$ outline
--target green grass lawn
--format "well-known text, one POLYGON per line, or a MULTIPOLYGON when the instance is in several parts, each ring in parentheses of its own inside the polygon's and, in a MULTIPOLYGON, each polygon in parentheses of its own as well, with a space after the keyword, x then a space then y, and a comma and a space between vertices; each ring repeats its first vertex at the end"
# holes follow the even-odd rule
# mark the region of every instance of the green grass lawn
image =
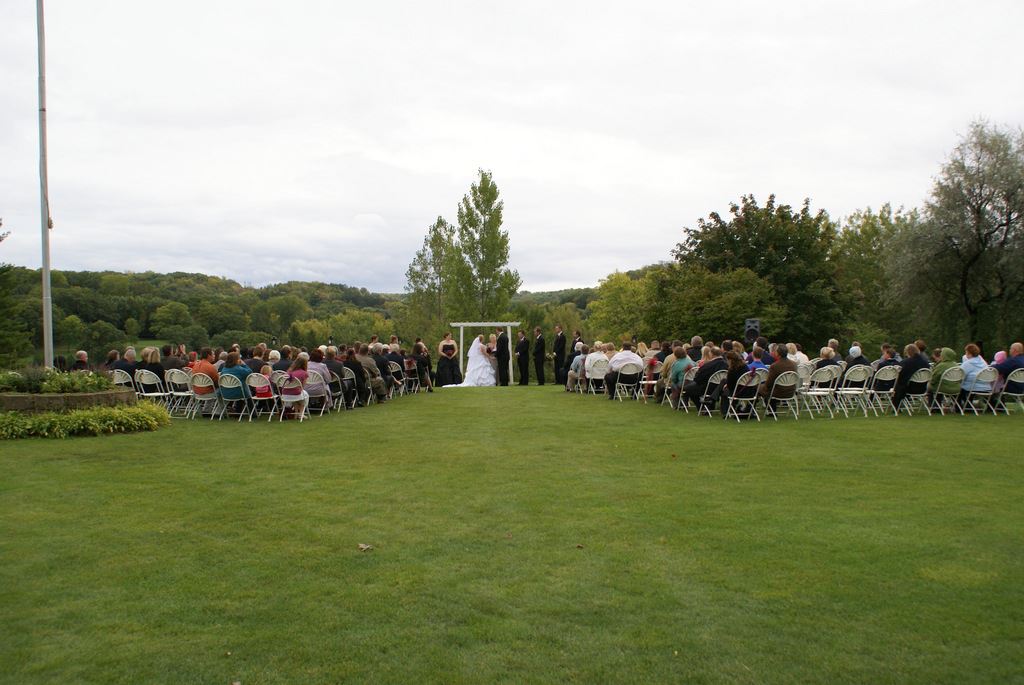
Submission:
POLYGON ((0 683, 261 683, 720 682, 992 683, 1024 680, 1024 417, 863 418, 737 425, 651 407, 567 395, 553 387, 447 390, 304 423, 247 424, 175 421, 170 428, 150 434, 0 444, 0 683))

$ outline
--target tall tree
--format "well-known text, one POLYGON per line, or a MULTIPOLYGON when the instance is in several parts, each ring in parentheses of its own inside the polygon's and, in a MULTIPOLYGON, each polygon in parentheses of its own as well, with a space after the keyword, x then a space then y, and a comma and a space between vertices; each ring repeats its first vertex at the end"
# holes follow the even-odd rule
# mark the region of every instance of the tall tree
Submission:
POLYGON ((504 314, 521 281, 517 272, 509 268, 509 234, 502 229, 503 203, 490 173, 480 169, 478 179, 459 203, 457 228, 440 216, 429 228, 422 246, 407 269, 406 290, 409 294, 409 305, 403 316, 403 329, 417 324, 423 336, 436 335, 453 319, 489 320, 504 314))
POLYGON ((503 202, 499 198, 499 191, 489 172, 480 169, 478 182, 471 185, 470 193, 465 195, 458 209, 458 227, 459 247, 468 269, 464 269, 463 277, 468 287, 462 291, 470 295, 468 313, 480 320, 494 318, 506 310, 511 299, 521 284, 518 272, 508 268, 509 254, 509 234, 502 230, 503 202))
POLYGON ((930 298, 934 310, 949 309, 963 321, 963 331, 969 340, 997 339, 1003 342, 1020 331, 1009 329, 1024 288, 1024 131, 1004 129, 977 121, 953 151, 935 180, 931 196, 924 209, 924 221, 903 237, 893 270, 901 276, 902 291, 909 296, 930 298))
POLYGON ((673 253, 681 263, 692 266, 701 266, 713 272, 748 269, 772 285, 787 314, 779 333, 783 338, 808 344, 823 340, 836 333, 842 322, 841 301, 834 282, 835 270, 829 258, 836 230, 824 209, 812 214, 809 200, 805 200, 799 212, 787 205, 778 203, 772 194, 764 207, 759 207, 753 195, 742 196, 741 203, 730 205, 731 219, 725 220, 715 211, 706 219, 699 219, 697 229, 686 228, 684 241, 678 244, 673 253))

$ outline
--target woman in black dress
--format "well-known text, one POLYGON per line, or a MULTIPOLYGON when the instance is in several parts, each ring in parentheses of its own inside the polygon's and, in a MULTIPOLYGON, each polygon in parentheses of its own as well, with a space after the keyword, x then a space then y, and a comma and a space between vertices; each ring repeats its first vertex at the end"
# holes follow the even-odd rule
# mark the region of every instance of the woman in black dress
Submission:
POLYGON ((438 344, 438 352, 439 356, 436 373, 436 385, 440 387, 447 385, 457 385, 463 383, 462 374, 459 367, 458 354, 458 347, 452 338, 451 333, 446 333, 444 339, 438 344))

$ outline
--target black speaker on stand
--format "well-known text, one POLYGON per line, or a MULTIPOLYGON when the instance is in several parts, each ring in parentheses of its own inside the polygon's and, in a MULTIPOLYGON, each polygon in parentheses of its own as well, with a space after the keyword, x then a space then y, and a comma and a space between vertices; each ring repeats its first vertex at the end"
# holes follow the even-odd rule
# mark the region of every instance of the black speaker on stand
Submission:
POLYGON ((761 335, 760 326, 760 319, 754 318, 749 318, 745 320, 744 329, 744 338, 747 345, 752 344, 761 335))

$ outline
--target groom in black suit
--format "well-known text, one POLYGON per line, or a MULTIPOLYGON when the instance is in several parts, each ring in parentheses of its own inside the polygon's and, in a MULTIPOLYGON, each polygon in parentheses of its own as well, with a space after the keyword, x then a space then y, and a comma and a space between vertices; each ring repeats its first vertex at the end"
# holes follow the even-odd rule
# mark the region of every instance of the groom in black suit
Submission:
POLYGON ((497 328, 496 354, 498 369, 498 384, 501 386, 509 386, 509 368, 510 354, 508 337, 505 331, 500 327, 497 328))
POLYGON ((518 333, 518 340, 515 348, 515 352, 519 373, 519 385, 528 385, 529 381, 529 342, 524 331, 520 330, 518 333))
POLYGON ((533 356, 536 374, 538 381, 538 385, 544 385, 544 372, 545 342, 539 326, 534 328, 535 340, 533 348, 533 356))

